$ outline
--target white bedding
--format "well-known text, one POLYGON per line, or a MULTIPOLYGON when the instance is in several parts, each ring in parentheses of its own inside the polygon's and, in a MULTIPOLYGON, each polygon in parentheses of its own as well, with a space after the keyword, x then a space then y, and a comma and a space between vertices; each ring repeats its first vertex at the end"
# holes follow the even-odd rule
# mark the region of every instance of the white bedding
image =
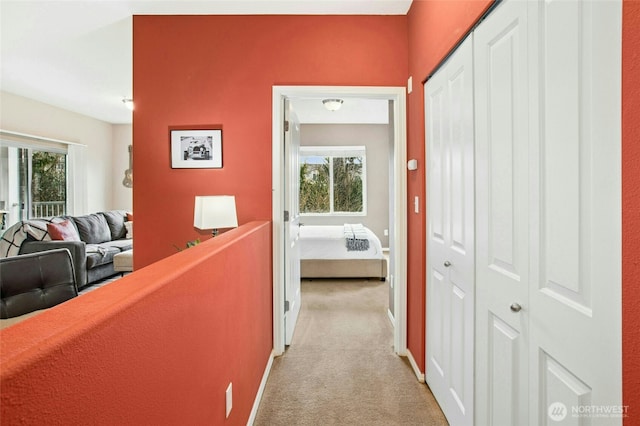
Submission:
POLYGON ((382 259, 383 257, 381 242, 377 236, 369 229, 365 227, 370 242, 368 251, 347 251, 344 230, 344 226, 314 226, 304 225, 300 227, 300 241, 299 243, 301 259, 382 259))

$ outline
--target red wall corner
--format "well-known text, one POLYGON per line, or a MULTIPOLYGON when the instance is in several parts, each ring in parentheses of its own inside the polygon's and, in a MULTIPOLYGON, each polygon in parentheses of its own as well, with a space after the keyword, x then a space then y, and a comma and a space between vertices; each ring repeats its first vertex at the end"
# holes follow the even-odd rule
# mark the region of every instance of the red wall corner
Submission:
POLYGON ((638 115, 640 100, 640 28, 640 2, 632 0, 624 0, 623 5, 622 44, 622 284, 622 321, 623 369, 623 404, 628 406, 628 416, 623 423, 630 425, 640 424, 640 355, 640 290, 640 174, 637 169, 640 164, 640 121, 638 115))
POLYGON ((414 1, 408 14, 409 74, 413 80, 413 92, 408 95, 408 135, 407 158, 418 158, 419 170, 408 175, 408 260, 407 295, 408 347, 420 369, 424 372, 425 366, 425 311, 426 227, 425 148, 423 81, 462 38, 491 4, 493 0, 465 0, 463 1, 414 1), (415 195, 420 197, 420 213, 415 214, 413 204, 415 195))

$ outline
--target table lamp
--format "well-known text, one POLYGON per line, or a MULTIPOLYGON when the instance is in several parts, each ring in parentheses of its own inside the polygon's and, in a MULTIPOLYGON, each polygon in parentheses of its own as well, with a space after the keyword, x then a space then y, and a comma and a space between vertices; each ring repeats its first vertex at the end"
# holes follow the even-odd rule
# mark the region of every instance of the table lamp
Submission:
POLYGON ((235 200, 235 196, 223 195, 217 195, 213 196, 195 196, 194 221, 194 227, 202 230, 211 229, 214 237, 218 235, 219 228, 233 228, 238 227, 235 200))

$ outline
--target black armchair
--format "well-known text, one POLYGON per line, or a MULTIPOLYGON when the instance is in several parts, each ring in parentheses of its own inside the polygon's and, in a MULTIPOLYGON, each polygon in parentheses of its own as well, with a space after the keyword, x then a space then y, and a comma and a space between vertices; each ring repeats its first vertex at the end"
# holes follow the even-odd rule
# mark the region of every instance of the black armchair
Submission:
POLYGON ((78 294, 73 262, 69 251, 65 248, 4 258, 0 258, 0 318, 4 319, 19 316, 34 311, 51 307, 77 296, 78 294))

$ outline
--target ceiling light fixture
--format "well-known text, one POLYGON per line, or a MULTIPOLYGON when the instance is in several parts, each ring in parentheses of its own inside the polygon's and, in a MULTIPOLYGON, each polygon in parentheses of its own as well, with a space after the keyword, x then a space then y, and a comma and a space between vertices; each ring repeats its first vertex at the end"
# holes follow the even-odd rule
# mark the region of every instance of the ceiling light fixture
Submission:
POLYGON ((133 111, 134 107, 133 100, 130 98, 123 98, 122 101, 124 104, 128 109, 133 111))
POLYGON ((324 99, 322 102, 326 109, 330 111, 335 111, 339 110, 343 103, 343 99, 324 99))

